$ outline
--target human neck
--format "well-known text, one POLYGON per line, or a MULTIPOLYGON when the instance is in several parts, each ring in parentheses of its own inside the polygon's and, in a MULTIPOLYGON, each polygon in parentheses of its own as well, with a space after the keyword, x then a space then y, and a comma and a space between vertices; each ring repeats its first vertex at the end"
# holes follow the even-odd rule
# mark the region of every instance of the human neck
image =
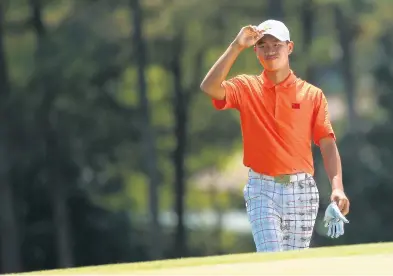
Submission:
POLYGON ((269 79, 275 84, 281 83, 283 81, 287 78, 290 73, 290 69, 289 66, 286 67, 276 71, 271 71, 265 70, 266 75, 268 79, 269 79))

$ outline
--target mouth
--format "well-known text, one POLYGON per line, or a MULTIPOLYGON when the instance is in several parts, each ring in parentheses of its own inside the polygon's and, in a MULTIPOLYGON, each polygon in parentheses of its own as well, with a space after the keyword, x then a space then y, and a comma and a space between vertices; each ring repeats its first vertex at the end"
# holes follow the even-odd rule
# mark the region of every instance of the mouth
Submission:
POLYGON ((278 56, 265 56, 265 60, 274 60, 278 58, 278 56))

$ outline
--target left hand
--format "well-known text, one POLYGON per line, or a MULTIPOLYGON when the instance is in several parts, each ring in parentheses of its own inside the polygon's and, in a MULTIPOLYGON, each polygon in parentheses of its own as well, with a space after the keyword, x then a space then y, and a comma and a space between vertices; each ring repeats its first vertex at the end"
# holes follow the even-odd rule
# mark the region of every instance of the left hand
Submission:
POLYGON ((325 227, 328 227, 328 231, 327 235, 332 238, 337 238, 340 236, 344 235, 344 223, 349 223, 349 221, 342 214, 338 207, 336 202, 332 201, 334 202, 330 203, 325 212, 324 220, 325 224, 325 227))
POLYGON ((336 202, 341 212, 345 217, 349 212, 350 203, 347 197, 344 192, 340 189, 334 189, 332 192, 330 200, 336 202))

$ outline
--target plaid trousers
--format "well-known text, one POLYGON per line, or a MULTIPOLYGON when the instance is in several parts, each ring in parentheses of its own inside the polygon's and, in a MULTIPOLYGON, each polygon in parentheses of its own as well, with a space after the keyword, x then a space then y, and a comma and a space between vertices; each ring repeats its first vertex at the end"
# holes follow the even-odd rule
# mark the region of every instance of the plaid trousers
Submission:
POLYGON ((250 169, 249 171, 248 182, 245 186, 243 191, 248 218, 251 225, 252 233, 257 252, 270 252, 305 249, 309 247, 318 210, 319 204, 319 192, 315 181, 312 175, 307 174, 303 174, 303 179, 297 180, 282 184, 274 181, 274 178, 257 173, 250 169))

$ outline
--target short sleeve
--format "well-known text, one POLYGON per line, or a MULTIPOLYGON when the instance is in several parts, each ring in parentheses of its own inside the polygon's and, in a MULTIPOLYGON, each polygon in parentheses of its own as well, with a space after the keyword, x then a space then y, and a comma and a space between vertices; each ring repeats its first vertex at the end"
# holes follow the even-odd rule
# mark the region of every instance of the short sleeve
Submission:
POLYGON ((324 94, 321 90, 315 100, 314 112, 313 123, 313 138, 315 145, 320 146, 320 140, 327 137, 331 136, 334 140, 336 139, 335 135, 330 119, 328 108, 328 103, 324 94))
POLYGON ((241 106, 243 101, 244 95, 248 89, 246 77, 243 75, 239 75, 224 81, 221 85, 225 90, 225 99, 222 100, 212 99, 213 106, 218 110, 232 109, 231 108, 239 110, 241 106))

